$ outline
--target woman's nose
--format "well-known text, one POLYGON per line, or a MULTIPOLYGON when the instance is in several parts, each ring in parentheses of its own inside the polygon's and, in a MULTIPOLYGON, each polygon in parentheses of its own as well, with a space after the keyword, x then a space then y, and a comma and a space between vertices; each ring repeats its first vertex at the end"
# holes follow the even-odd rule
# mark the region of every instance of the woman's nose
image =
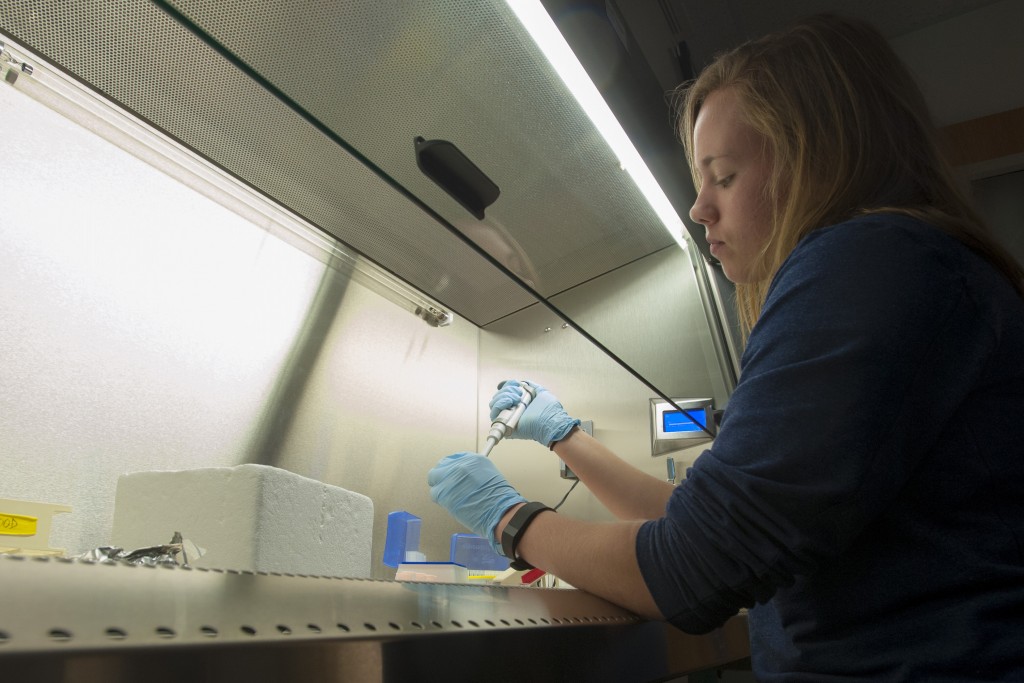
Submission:
POLYGON ((692 220, 697 223, 706 226, 714 222, 717 217, 717 213, 711 204, 702 188, 690 210, 689 215, 692 220))

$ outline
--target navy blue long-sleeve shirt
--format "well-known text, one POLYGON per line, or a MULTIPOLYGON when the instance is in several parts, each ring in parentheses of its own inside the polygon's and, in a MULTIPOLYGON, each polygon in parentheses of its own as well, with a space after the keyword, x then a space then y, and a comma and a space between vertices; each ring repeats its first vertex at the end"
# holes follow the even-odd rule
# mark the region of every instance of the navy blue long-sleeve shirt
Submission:
POLYGON ((872 215, 818 230, 804 238, 776 274, 741 361, 742 373, 713 445, 698 458, 667 504, 665 517, 642 526, 635 545, 642 574, 659 608, 673 624, 689 632, 707 632, 748 606, 754 672, 759 681, 922 680, 934 681, 1024 680, 1024 303, 1000 273, 953 238, 928 225, 897 215, 872 215))

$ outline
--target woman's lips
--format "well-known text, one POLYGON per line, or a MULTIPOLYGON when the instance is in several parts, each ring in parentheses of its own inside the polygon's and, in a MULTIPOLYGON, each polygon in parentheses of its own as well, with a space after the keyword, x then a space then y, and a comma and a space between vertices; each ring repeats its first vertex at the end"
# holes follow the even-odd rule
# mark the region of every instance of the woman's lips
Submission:
POLYGON ((719 252, 724 245, 724 242, 708 240, 709 248, 710 251, 713 256, 717 257, 719 252))

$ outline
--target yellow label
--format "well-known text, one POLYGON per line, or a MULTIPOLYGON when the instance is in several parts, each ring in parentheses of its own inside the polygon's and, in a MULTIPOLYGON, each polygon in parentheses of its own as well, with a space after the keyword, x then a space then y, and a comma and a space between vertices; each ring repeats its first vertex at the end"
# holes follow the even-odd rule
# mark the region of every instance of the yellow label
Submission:
POLYGON ((0 535, 31 536, 36 534, 36 531, 38 518, 29 516, 5 513, 0 513, 0 535))

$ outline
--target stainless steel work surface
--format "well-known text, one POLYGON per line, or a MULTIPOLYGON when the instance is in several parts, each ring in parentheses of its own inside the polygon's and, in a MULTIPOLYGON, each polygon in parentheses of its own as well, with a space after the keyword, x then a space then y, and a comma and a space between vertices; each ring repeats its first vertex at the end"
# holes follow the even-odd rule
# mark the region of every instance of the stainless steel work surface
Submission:
POLYGON ((0 556, 0 583, 5 586, 0 622, 0 669, 9 680, 56 681, 159 681, 184 680, 281 681, 518 680, 655 680, 739 661, 749 655, 745 617, 741 615, 707 636, 688 636, 665 624, 645 620, 589 594, 573 590, 404 582, 91 563, 73 560, 0 556))

